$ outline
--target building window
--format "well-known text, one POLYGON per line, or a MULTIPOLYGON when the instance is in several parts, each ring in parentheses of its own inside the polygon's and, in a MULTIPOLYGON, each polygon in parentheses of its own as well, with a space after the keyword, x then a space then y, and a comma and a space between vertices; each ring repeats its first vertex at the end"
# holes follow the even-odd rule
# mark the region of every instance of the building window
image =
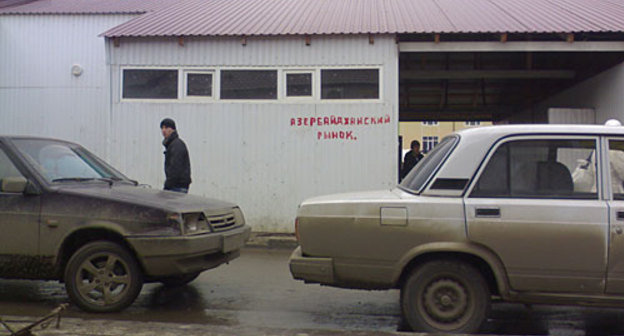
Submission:
POLYGON ((421 139, 423 139, 423 145, 422 143, 423 152, 426 153, 433 149, 438 143, 439 141, 439 137, 437 136, 425 136, 421 139))
POLYGON ((323 69, 321 72, 321 99, 379 99, 379 69, 323 69))
POLYGON ((466 121, 465 124, 465 126, 478 126, 480 125, 480 121, 466 121))
POLYGON ((188 97, 202 97, 204 98, 213 96, 213 72, 186 72, 186 86, 185 95, 188 97))
POLYGON ((123 69, 123 90, 122 97, 126 99, 178 99, 178 70, 150 69, 123 69))
POLYGON ((438 126, 438 121, 423 121, 422 124, 424 126, 438 126))
POLYGON ((286 97, 291 98, 298 98, 313 97, 313 72, 286 72, 286 97))
POLYGON ((222 70, 220 78, 220 99, 277 99, 277 70, 222 70))

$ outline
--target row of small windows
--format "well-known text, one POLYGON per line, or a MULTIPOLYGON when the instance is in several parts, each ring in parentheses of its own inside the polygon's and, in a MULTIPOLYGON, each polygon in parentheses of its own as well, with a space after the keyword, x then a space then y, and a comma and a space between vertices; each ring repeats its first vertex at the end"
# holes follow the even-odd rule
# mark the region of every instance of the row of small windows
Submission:
POLYGON ((337 99, 380 99, 380 86, 379 69, 331 69, 286 71, 282 70, 209 70, 205 71, 170 69, 123 69, 122 82, 122 99, 166 99, 195 98, 233 100, 275 100, 280 98, 278 92, 279 75, 283 73, 284 98, 305 98, 312 99, 316 98, 316 76, 320 75, 320 99, 326 100, 337 99), (181 78, 184 85, 178 85, 181 78))

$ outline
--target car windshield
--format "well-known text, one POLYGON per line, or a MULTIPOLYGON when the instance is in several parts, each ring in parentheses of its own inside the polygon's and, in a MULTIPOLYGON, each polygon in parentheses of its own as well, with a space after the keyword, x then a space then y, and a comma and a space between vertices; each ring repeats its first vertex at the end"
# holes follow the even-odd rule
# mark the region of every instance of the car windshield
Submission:
POLYGON ((34 139, 16 139, 12 141, 31 164, 48 182, 53 183, 88 181, 96 180, 100 179, 105 180, 127 180, 127 178, 86 150, 79 146, 59 141, 34 139))
POLYGON ((413 192, 419 193, 428 181, 431 175, 435 172, 442 162, 448 155, 454 147, 459 138, 457 135, 452 135, 446 137, 437 145, 421 160, 417 164, 399 185, 403 189, 413 192))

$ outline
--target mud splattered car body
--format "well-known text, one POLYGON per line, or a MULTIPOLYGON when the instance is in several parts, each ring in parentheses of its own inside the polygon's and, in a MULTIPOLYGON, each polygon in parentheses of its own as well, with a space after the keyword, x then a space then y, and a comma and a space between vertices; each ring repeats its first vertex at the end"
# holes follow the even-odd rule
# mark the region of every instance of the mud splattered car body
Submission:
POLYGON ((304 200, 297 212, 297 229, 300 245, 290 259, 290 271, 296 279, 340 287, 370 289, 401 288, 401 306, 405 319, 414 329, 443 332, 475 332, 486 317, 491 297, 513 302, 559 304, 624 305, 624 157, 624 127, 591 125, 518 125, 488 127, 457 132, 443 139, 413 170, 396 189, 325 196, 304 200))
POLYGON ((60 280, 66 283, 71 298, 86 311, 111 311, 123 309, 133 301, 144 282, 160 281, 167 284, 183 284, 195 278, 200 272, 216 267, 237 257, 251 230, 245 224, 242 212, 236 205, 221 201, 190 195, 146 188, 129 179, 79 145, 57 140, 20 137, 0 137, 0 278, 60 280))

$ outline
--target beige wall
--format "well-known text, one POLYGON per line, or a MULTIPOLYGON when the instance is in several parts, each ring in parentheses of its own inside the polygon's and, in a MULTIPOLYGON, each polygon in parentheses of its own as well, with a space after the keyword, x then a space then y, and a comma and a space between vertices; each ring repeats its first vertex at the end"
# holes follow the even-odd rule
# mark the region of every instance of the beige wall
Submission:
POLYGON ((439 141, 445 136, 455 131, 466 128, 492 125, 492 122, 480 122, 479 126, 472 126, 465 124, 467 123, 462 121, 460 122, 438 122, 437 125, 424 125, 423 122, 399 122, 399 133, 403 138, 403 150, 409 150, 409 147, 412 140, 418 140, 423 148, 424 150, 424 137, 437 136, 439 141))

